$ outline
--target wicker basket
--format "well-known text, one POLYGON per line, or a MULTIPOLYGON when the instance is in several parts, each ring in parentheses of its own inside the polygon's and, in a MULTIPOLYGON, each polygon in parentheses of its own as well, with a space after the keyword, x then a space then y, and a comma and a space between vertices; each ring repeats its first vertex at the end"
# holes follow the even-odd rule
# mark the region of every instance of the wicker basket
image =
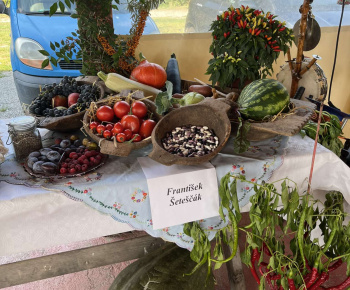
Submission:
MULTIPOLYGON (((146 138, 139 142, 135 142, 129 143, 130 142, 120 143, 116 142, 116 140, 108 140, 100 137, 92 132, 89 127, 90 120, 91 108, 85 112, 83 122, 84 130, 98 145, 99 143, 101 153, 106 154, 124 157, 128 156, 133 150, 140 149, 150 144, 151 144, 151 137, 146 138)), ((144 102, 148 109, 148 112, 152 115, 152 119, 157 122, 163 117, 156 113, 156 108, 155 104, 151 101, 143 98, 143 92, 138 91, 132 94, 132 98, 144 102)), ((111 106, 117 101, 112 102, 110 97, 109 99, 102 100, 96 103, 97 107, 107 104, 111 106)), ((128 97, 120 96, 120 99, 124 100, 128 97)))
MULTIPOLYGON (((68 116, 56 117, 48 117, 40 116, 33 114, 31 114, 28 109, 25 109, 25 114, 33 116, 37 119, 38 127, 43 128, 53 131, 62 132, 69 132, 79 130, 82 126, 82 122, 85 112, 86 111, 79 112, 68 116)), ((77 79, 77 84, 80 85, 87 84, 91 84, 95 83, 95 85, 99 87, 100 93, 99 100, 105 97, 105 93, 104 86, 97 82, 98 78, 96 77, 86 77, 80 80, 77 79)))

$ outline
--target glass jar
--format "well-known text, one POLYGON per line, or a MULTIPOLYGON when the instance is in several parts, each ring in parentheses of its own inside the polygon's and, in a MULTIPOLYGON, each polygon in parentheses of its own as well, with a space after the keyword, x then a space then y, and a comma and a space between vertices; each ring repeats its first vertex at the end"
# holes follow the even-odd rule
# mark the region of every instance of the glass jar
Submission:
POLYGON ((42 147, 42 143, 40 133, 36 126, 36 119, 31 116, 20 116, 22 117, 17 117, 11 120, 8 126, 9 137, 10 137, 13 145, 16 158, 17 161, 23 161, 31 152, 40 150, 42 147))

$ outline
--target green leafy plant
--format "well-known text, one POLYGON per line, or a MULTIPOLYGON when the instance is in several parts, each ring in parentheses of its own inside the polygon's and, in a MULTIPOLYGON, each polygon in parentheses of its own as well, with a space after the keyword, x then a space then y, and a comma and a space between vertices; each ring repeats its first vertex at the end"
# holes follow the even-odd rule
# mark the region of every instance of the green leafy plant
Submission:
POLYGON ((347 275, 341 283, 333 289, 344 289, 345 285, 350 285, 350 249, 348 245, 350 241, 350 221, 346 226, 344 222, 345 214, 343 207, 343 195, 338 192, 328 192, 324 203, 316 199, 310 194, 306 193, 300 194, 293 182, 287 179, 277 181, 273 183, 264 183, 259 184, 246 180, 244 176, 232 176, 228 173, 221 181, 219 191, 221 200, 220 215, 225 221, 228 217, 230 222, 217 233, 213 258, 205 235, 196 223, 186 224, 185 233, 194 239, 194 252, 190 255, 199 265, 208 262, 208 272, 210 272, 211 262, 215 262, 215 268, 219 268, 224 263, 231 259, 236 254, 238 235, 239 230, 246 235, 246 246, 241 256, 243 262, 249 267, 254 278, 263 290, 265 285, 271 289, 297 289, 302 286, 308 289, 318 289, 343 262, 347 263, 347 275), (250 198, 251 206, 249 213, 251 223, 244 227, 236 226, 241 216, 239 212, 237 193, 237 181, 247 182, 254 186, 255 195, 250 198), (224 260, 221 242, 227 243, 232 250, 232 256, 224 260), (312 231, 321 229, 321 238, 312 238, 312 231), (281 192, 276 189, 275 183, 281 183, 281 192), (230 237, 224 236, 225 231, 231 233, 230 237), (256 269, 257 265, 261 275, 259 276, 256 269))
MULTIPOLYGON (((318 142, 333 152, 339 157, 344 146, 342 142, 340 141, 339 137, 343 135, 340 122, 338 117, 327 112, 323 111, 321 119, 320 127, 318 137, 318 142)), ((316 137, 317 131, 317 123, 319 111, 315 111, 315 113, 313 116, 313 121, 309 121, 303 128, 300 133, 303 137, 306 135, 313 139, 317 138, 316 137)))
POLYGON ((285 24, 277 20, 275 15, 251 8, 242 6, 241 8, 235 8, 231 7, 218 16, 211 26, 213 41, 210 47, 210 53, 214 56, 209 62, 209 66, 206 73, 210 75, 210 79, 213 85, 219 84, 222 87, 230 87, 235 80, 239 79, 241 86, 247 81, 255 80, 270 75, 273 70, 272 66, 273 62, 277 59, 281 51, 286 53, 291 45, 294 37, 291 29, 286 28, 285 24))
POLYGON ((140 1, 132 0, 127 1, 127 7, 131 14, 132 24, 129 37, 114 34, 112 14, 112 8, 118 9, 119 0, 88 0, 84 1, 68 0, 55 2, 50 8, 50 16, 54 14, 58 9, 64 14, 66 7, 71 8, 76 4, 76 13, 71 14, 71 17, 78 19, 78 30, 72 33, 60 42, 50 43, 50 48, 54 51, 55 55, 50 55, 50 53, 44 50, 39 51, 44 55, 48 57, 42 64, 43 69, 51 62, 55 67, 62 58, 68 63, 74 57, 74 61, 82 62, 82 67, 81 72, 85 75, 96 75, 98 71, 111 72, 117 72, 128 77, 132 70, 138 63, 135 57, 135 51, 145 26, 146 19, 151 9, 155 9, 163 0, 140 1))

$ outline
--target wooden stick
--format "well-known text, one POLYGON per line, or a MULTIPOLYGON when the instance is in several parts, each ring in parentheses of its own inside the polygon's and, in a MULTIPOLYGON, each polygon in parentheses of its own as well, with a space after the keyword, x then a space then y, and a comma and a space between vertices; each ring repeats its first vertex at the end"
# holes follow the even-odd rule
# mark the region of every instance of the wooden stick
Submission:
POLYGON ((313 58, 307 66, 301 71, 299 75, 301 76, 307 72, 317 60, 316 58, 313 58))
MULTIPOLYGON (((209 86, 209 85, 202 81, 196 78, 194 78, 194 80, 203 85, 205 85, 209 86)), ((216 93, 224 97, 228 96, 227 95, 217 90, 216 89, 216 93)))
POLYGON ((310 194, 311 189, 311 185, 313 173, 314 165, 315 162, 316 148, 317 150, 319 132, 323 109, 324 103, 324 101, 322 101, 320 106, 318 122, 317 126, 317 130, 315 139, 313 152, 311 166, 309 178, 308 185, 307 193, 310 194))
POLYGON ((307 25, 307 19, 310 8, 310 0, 304 0, 303 4, 301 8, 301 12, 300 29, 298 37, 298 44, 297 51, 296 64, 294 72, 292 75, 292 82, 290 94, 292 96, 294 96, 298 88, 298 84, 300 77, 299 73, 300 74, 302 62, 303 53, 303 49, 305 37, 305 33, 307 25))
POLYGON ((288 61, 291 73, 292 75, 293 73, 293 69, 294 71, 293 64, 291 58, 290 48, 289 50, 288 48, 287 55, 288 61))

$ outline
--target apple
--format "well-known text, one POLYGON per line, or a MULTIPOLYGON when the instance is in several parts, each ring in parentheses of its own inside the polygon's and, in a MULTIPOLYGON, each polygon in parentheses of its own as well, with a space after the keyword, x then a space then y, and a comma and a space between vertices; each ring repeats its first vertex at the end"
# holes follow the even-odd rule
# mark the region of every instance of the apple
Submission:
POLYGON ((68 98, 64 96, 60 95, 56 95, 56 96, 52 98, 52 107, 66 107, 67 109, 68 105, 68 98))
POLYGON ((77 103, 78 99, 80 95, 79 93, 71 93, 70 95, 69 93, 68 100, 68 107, 69 107, 77 103))

